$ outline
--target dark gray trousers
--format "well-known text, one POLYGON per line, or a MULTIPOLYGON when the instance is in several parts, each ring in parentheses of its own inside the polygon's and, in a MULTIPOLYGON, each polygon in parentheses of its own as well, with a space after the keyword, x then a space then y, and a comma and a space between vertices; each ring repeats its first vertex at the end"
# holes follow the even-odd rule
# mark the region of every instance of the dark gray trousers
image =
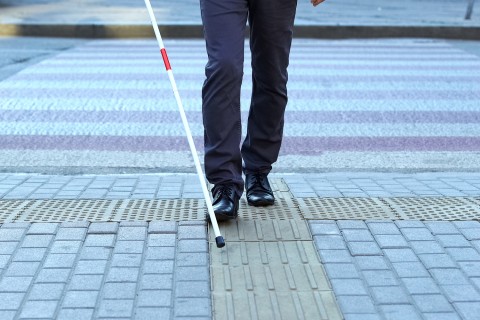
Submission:
POLYGON ((208 181, 214 184, 235 183, 238 195, 243 193, 244 183, 242 177, 242 157, 244 162, 243 169, 245 173, 260 171, 266 173, 270 172, 273 163, 277 160, 283 135, 284 115, 287 99, 287 72, 297 0, 200 0, 201 13, 208 56, 208 62, 205 69, 206 78, 202 91, 202 104, 205 144, 205 170, 208 181), (253 86, 246 137, 240 149, 241 131, 240 94, 243 74, 244 50, 244 36, 247 18, 250 28, 250 43, 253 86))

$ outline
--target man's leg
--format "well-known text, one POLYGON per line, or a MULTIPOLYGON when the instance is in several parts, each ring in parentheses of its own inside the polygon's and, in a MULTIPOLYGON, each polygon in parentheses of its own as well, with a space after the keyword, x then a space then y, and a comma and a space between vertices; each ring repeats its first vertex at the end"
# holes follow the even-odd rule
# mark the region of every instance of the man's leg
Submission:
POLYGON ((200 0, 200 4, 208 57, 208 62, 205 69, 206 77, 202 92, 203 103, 202 108, 205 133, 205 170, 208 181, 216 185, 229 183, 234 184, 238 197, 243 193, 242 164, 240 151, 241 129, 240 102, 240 91, 243 74, 244 48, 244 35, 248 10, 247 0, 200 0))
POLYGON ((277 160, 282 140, 284 120, 284 113, 287 102, 287 82, 288 76, 287 71, 297 0, 251 0, 249 5, 250 43, 252 55, 253 86, 252 97, 248 121, 247 135, 242 147, 242 153, 245 173, 261 172, 268 174, 272 168, 272 164, 277 160))

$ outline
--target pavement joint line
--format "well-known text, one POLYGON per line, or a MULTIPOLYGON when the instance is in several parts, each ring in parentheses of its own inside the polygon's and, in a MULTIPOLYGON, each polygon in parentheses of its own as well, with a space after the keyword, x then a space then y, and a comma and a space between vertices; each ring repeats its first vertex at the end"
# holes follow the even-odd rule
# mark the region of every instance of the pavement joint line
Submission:
MULTIPOLYGON (((143 249, 141 257, 140 270, 139 275, 137 280, 135 292, 141 293, 141 285, 143 278, 144 274, 142 271, 144 270, 144 266, 147 255, 149 236, 148 229, 145 230, 146 237, 144 241, 143 242, 143 249)), ((133 304, 133 308, 132 313, 135 314, 135 310, 137 309, 139 296, 137 293, 134 298, 133 304)), ((172 313, 175 307, 173 299, 174 294, 173 293, 169 304, 173 306, 171 311, 172 313)), ((175 272, 173 275, 173 280, 175 284, 175 272)), ((114 253, 112 249, 112 251, 112 256, 114 253)), ((175 269, 175 264, 174 266, 174 271, 175 269)), ((101 294, 102 292, 98 293, 101 294)))
MULTIPOLYGON (((36 279, 42 268, 42 267, 47 259, 50 250, 55 238, 56 232, 55 232, 54 236, 50 239, 47 248, 46 246, 46 251, 41 260, 40 263, 39 267, 36 269, 31 282, 29 286, 27 291, 25 293, 20 306, 19 305, 19 310, 23 310, 23 308, 28 301, 28 298, 30 294, 32 288, 34 284, 34 280, 36 279)), ((28 230, 29 229, 31 225, 27 227, 21 240, 19 243, 19 247, 18 246, 13 254, 12 252, 12 258, 14 257, 16 252, 17 252, 18 248, 21 248, 28 230)), ((8 266, 4 269, 8 271, 8 266)))
MULTIPOLYGON (((58 317, 59 313, 61 312, 64 300, 68 291, 69 293, 69 288, 72 282, 71 281, 75 274, 75 270, 77 265, 80 260, 80 251, 82 250, 83 246, 83 245, 78 248, 78 249, 73 266, 70 269, 68 278, 66 284, 65 282, 64 290, 65 294, 61 295, 61 297, 58 302, 56 306, 55 313, 54 312, 55 317, 58 317)), ((85 234, 82 242, 84 243, 84 242, 86 238, 87 234, 85 234)), ((51 247, 48 250, 46 257, 50 253, 51 247)), ((102 284, 104 279, 105 275, 103 275, 102 278, 102 284)), ((53 243, 55 240, 55 236, 51 241, 53 243)), ((42 270, 42 267, 38 269, 42 270)), ((109 261, 111 260, 110 258, 109 261)))

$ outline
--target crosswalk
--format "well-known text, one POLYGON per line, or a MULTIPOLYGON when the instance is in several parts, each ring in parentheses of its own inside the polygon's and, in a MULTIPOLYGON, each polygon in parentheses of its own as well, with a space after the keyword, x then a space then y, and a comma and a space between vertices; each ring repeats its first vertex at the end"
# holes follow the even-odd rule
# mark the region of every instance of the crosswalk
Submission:
MULTIPOLYGON (((359 170, 387 170, 480 169, 480 57, 466 52, 440 40, 404 39, 358 40, 320 40, 294 39, 289 72, 289 102, 286 113, 285 136, 276 170, 280 172, 318 171, 344 169, 359 170)), ((162 171, 193 172, 193 165, 176 105, 155 40, 94 40, 73 48, 25 69, 0 83, 0 160, 4 167, 71 168, 80 167, 88 173, 107 168, 130 171, 144 169, 162 171)), ((202 150, 201 90, 206 60, 205 43, 201 40, 166 40, 166 45, 198 149, 202 150)), ((244 133, 251 89, 250 55, 246 45, 241 107, 244 133)))

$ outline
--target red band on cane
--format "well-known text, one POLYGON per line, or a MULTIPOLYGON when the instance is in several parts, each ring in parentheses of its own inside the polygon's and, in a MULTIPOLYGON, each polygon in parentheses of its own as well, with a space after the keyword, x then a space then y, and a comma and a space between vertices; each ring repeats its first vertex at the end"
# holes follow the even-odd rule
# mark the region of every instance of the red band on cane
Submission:
POLYGON ((160 50, 167 72, 169 70, 171 70, 170 62, 169 61, 166 50, 164 48, 160 50))

